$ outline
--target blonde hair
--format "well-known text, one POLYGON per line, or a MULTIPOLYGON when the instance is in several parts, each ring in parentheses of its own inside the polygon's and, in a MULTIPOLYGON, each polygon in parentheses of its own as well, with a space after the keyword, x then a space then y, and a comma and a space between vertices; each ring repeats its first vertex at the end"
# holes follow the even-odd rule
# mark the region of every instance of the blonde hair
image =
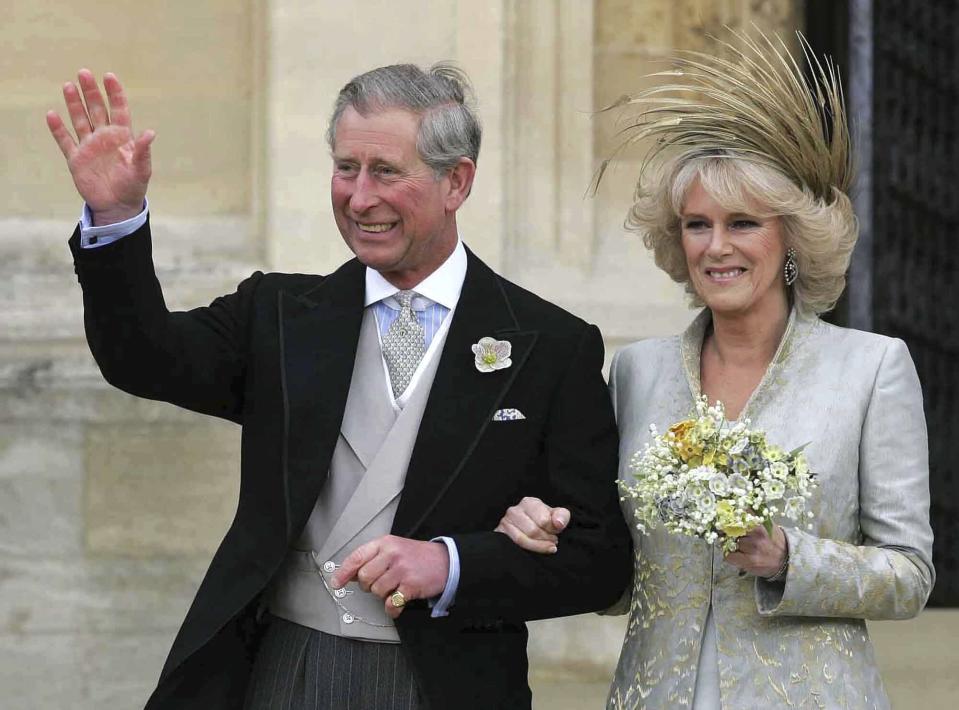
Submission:
POLYGON ((693 305, 704 305, 692 287, 681 239, 680 215, 689 189, 697 178, 704 189, 727 210, 750 213, 762 218, 781 217, 786 246, 795 249, 799 275, 792 287, 793 302, 803 314, 820 314, 833 309, 845 286, 845 275, 858 234, 858 224, 850 199, 839 189, 833 188, 831 199, 817 198, 809 188, 799 186, 771 165, 725 152, 692 157, 687 154, 665 165, 659 172, 644 171, 626 222, 627 229, 640 234, 646 247, 653 252, 655 263, 675 281, 685 285, 693 305))

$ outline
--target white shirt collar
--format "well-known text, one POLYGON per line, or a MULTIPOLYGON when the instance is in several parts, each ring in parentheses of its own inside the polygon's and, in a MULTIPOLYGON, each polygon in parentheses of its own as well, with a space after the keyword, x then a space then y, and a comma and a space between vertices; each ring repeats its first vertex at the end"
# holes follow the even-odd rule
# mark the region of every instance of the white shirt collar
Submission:
MULTIPOLYGON (((467 256, 462 241, 458 238, 453 251, 443 264, 412 289, 422 296, 451 310, 455 309, 464 282, 467 268, 467 256)), ((368 306, 392 296, 400 290, 374 269, 367 267, 365 278, 365 294, 364 307, 368 306)))

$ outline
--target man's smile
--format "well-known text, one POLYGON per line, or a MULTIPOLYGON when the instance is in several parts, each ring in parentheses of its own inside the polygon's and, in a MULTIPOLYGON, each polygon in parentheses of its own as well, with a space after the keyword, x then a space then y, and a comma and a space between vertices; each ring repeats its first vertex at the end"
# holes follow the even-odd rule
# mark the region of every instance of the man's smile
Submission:
POLYGON ((380 233, 388 231, 398 224, 398 222, 368 223, 367 224, 356 222, 356 224, 361 231, 369 233, 380 233))

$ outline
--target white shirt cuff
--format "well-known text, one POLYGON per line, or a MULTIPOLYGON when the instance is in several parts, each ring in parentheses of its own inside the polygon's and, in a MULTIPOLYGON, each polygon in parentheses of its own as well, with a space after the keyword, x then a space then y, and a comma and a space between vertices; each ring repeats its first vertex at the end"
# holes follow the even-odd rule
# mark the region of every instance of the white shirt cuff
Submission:
POLYGON ((102 247, 119 240, 133 233, 145 224, 149 207, 148 202, 145 198, 142 211, 134 217, 123 221, 107 225, 93 226, 92 221, 92 214, 88 205, 84 203, 80 221, 80 246, 85 249, 102 247))
POLYGON ((442 536, 431 539, 431 542, 443 542, 447 547, 449 558, 449 570, 446 585, 442 594, 438 599, 432 599, 428 600, 431 610, 431 617, 436 618, 448 616, 450 607, 454 604, 458 586, 460 569, 458 551, 454 540, 449 537, 442 536))

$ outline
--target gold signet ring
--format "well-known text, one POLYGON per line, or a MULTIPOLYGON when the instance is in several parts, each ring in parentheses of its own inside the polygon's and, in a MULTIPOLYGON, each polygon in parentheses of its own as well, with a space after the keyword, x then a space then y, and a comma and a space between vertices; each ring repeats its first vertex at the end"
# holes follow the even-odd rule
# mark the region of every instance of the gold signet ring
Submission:
POLYGON ((397 590, 390 595, 390 601, 392 605, 396 608, 401 608, 405 606, 407 600, 401 591, 397 590))

